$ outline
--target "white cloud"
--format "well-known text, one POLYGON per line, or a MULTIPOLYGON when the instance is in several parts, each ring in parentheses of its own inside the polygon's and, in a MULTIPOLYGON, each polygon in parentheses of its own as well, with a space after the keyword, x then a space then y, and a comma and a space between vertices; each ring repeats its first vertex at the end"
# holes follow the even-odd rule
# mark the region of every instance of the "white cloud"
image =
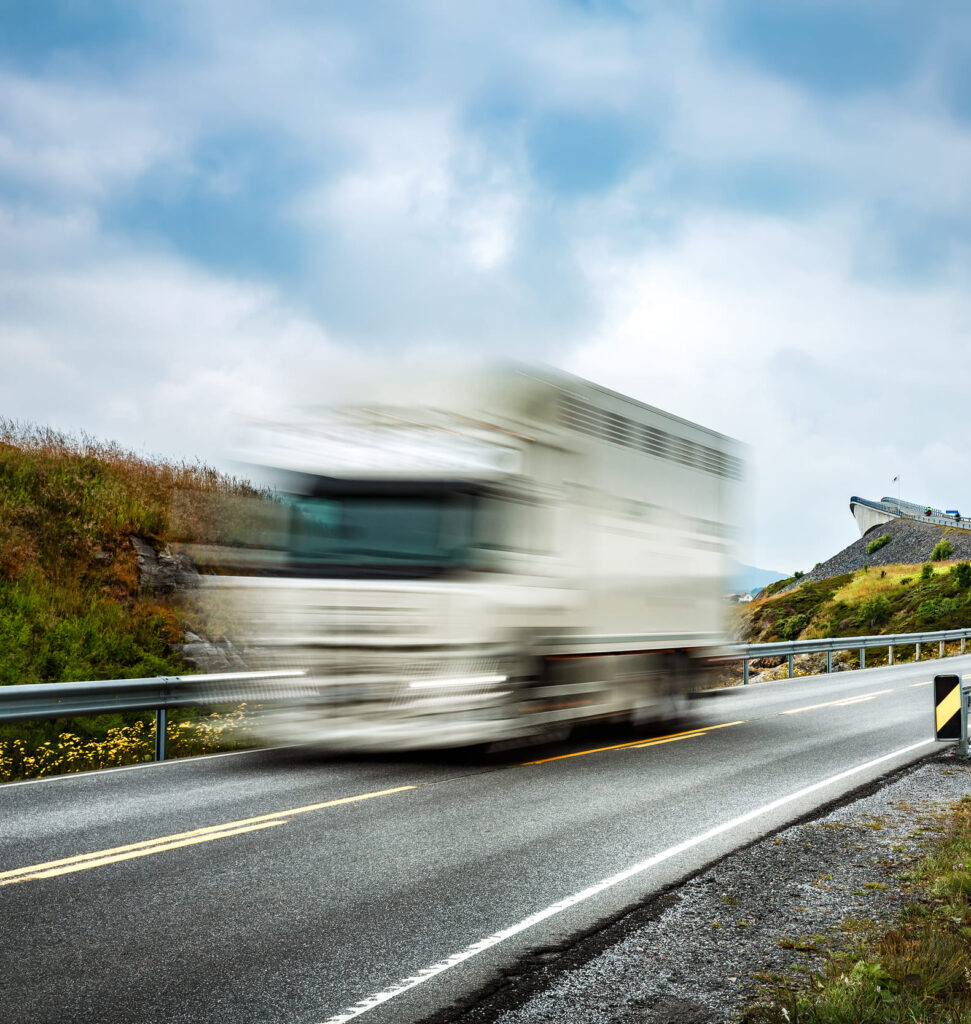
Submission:
POLYGON ((849 214, 795 225, 728 215, 694 220, 672 248, 649 250, 633 263, 592 269, 609 293, 603 303, 612 311, 594 338, 571 353, 568 369, 739 438, 750 445, 754 485, 750 491, 756 557, 769 568, 807 568, 855 538, 855 527, 844 507, 852 493, 879 497, 888 491, 891 476, 900 473, 913 500, 971 504, 971 461, 960 433, 964 396, 971 388, 971 302, 959 278, 934 286, 887 289, 853 279, 848 271, 858 226, 849 214))

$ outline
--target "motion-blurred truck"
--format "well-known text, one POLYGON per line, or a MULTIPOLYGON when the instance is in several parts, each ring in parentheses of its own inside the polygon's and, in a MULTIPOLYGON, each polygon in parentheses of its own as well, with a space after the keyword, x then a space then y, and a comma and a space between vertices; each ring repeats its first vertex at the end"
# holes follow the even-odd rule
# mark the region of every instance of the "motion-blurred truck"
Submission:
POLYGON ((320 411, 296 423, 265 425, 251 458, 278 471, 278 491, 262 504, 242 545, 222 553, 221 574, 207 576, 206 595, 223 622, 232 622, 254 668, 306 669, 303 681, 262 682, 248 698, 275 708, 265 721, 272 737, 334 749, 373 750, 495 744, 564 735, 574 724, 594 719, 641 720, 670 716, 687 690, 702 683, 709 655, 723 640, 727 566, 733 547, 743 465, 739 444, 728 437, 580 379, 548 370, 506 368, 433 379, 397 379, 370 388, 364 401, 320 411))

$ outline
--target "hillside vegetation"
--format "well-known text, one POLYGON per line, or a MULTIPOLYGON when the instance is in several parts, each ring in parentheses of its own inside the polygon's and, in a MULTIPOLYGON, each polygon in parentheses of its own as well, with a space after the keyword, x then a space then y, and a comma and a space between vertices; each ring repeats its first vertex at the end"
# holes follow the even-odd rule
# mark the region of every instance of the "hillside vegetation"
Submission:
POLYGON ((804 581, 792 590, 784 590, 793 580, 782 581, 766 591, 766 595, 741 611, 736 630, 740 638, 750 643, 843 636, 939 630, 971 626, 971 566, 966 562, 931 562, 922 564, 889 564, 879 568, 863 569, 816 581, 804 581))
POLYGON ((156 548, 177 540, 212 540, 217 529, 210 509, 222 498, 254 494, 250 486, 201 465, 174 465, 128 452, 115 445, 0 421, 0 685, 171 674, 185 668, 172 646, 182 639, 182 612, 170 602, 141 589, 131 536, 143 538, 156 548))

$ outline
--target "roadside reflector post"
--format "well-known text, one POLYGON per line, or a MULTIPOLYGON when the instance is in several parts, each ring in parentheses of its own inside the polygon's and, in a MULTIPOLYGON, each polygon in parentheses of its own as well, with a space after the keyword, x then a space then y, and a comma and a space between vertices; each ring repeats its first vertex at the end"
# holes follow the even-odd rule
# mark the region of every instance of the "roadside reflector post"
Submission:
POLYGON ((166 756, 167 712, 165 708, 158 708, 156 712, 155 735, 155 761, 164 761, 166 756))
POLYGON ((959 746, 960 753, 966 760, 969 756, 968 723, 968 705, 971 698, 971 691, 966 691, 961 689, 961 719, 960 723, 961 735, 959 746))
POLYGON ((939 741, 960 740, 962 753, 967 755, 967 721, 966 698, 962 695, 961 678, 958 674, 939 674, 934 676, 934 713, 935 739, 939 741))
POLYGON ((792 654, 788 654, 787 663, 788 674, 787 678, 792 679, 794 676, 794 659, 792 654))
POLYGON ((743 659, 743 685, 749 685, 749 659, 743 659))
POLYGON ((832 673, 832 650, 827 650, 826 655, 826 673, 832 673))
POLYGON ((860 668, 863 669, 865 668, 865 648, 861 647, 859 650, 859 656, 860 668))
POLYGON ((894 663, 894 647, 891 643, 888 648, 888 665, 893 667, 894 663))

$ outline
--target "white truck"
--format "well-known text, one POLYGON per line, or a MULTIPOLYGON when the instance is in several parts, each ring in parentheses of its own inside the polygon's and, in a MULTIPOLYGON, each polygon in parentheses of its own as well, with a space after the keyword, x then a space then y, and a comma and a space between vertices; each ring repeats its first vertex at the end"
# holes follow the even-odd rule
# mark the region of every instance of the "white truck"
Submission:
POLYGON ((267 428, 255 458, 284 472, 282 489, 264 514, 260 537, 208 578, 207 593, 262 668, 305 668, 306 680, 251 694, 252 701, 293 695, 266 719, 273 737, 335 749, 373 750, 492 744, 566 733, 573 724, 594 718, 637 719, 670 715, 680 695, 700 682, 706 654, 724 640, 726 569, 733 545, 743 468, 740 446, 728 437, 590 383, 555 371, 505 368, 440 379, 392 380, 358 404, 329 409, 299 423, 267 428))

